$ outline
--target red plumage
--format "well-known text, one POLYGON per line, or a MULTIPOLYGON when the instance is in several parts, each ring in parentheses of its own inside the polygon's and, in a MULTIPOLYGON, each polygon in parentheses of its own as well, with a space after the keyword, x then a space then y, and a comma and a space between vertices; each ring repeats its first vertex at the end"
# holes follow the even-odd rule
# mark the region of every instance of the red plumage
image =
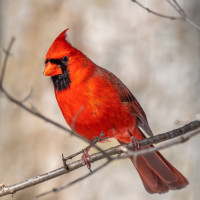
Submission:
MULTIPOLYGON (((56 98, 59 106, 68 125, 74 129, 74 131, 83 137, 91 141, 103 131, 104 133, 104 137, 115 138, 121 143, 126 143, 130 142, 130 133, 138 140, 145 138, 139 127, 143 129, 149 136, 153 135, 147 121, 146 115, 136 99, 125 85, 113 74, 105 69, 98 66, 94 63, 81 52, 70 45, 66 38, 67 29, 58 36, 51 46, 46 56, 46 65, 44 75, 51 76, 54 84, 56 98)), ((132 158, 130 158, 139 173, 146 190, 151 193, 162 193, 166 192, 170 189, 179 189, 185 187, 188 183, 184 176, 169 163, 159 152, 149 154, 138 157, 136 161, 132 158)))

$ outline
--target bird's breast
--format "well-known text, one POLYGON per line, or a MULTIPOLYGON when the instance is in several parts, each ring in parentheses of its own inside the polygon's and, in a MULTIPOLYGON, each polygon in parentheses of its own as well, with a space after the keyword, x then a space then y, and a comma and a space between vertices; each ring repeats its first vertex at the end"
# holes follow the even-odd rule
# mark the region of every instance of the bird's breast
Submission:
POLYGON ((102 131, 105 133, 105 137, 109 134, 115 134, 118 132, 124 132, 131 127, 132 127, 135 122, 135 120, 132 115, 129 108, 121 102, 118 94, 114 87, 110 84, 100 77, 95 77, 84 84, 76 86, 71 85, 70 87, 65 90, 61 91, 56 91, 56 97, 61 110, 66 121, 71 128, 76 132, 85 138, 91 140, 96 137, 99 136, 102 131))

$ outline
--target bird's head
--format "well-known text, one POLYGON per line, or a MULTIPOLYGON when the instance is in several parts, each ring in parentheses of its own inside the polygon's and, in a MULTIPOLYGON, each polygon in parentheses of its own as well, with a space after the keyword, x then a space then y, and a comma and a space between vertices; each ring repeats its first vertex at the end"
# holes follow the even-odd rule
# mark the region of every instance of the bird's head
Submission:
POLYGON ((56 90, 61 91, 67 88, 68 88, 72 81, 74 75, 75 76, 76 76, 76 80, 78 78, 76 75, 77 73, 82 68, 81 66, 81 62, 84 58, 84 56, 80 51, 73 47, 71 45, 67 40, 67 33, 68 29, 66 29, 58 36, 50 47, 46 55, 45 62, 44 76, 51 76, 53 82, 56 90))

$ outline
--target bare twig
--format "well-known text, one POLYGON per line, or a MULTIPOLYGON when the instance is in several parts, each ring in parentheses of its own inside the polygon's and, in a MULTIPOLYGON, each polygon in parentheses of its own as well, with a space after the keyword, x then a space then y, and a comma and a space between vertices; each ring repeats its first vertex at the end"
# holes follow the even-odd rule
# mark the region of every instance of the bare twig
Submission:
POLYGON ((176 0, 166 0, 180 15, 181 17, 182 15, 182 19, 191 25, 196 29, 199 31, 200 31, 200 27, 197 25, 191 20, 190 19, 183 9, 181 7, 176 0))
POLYGON ((3 63, 1 72, 0 81, 0 89, 2 89, 3 83, 5 73, 6 65, 7 67, 8 57, 9 57, 12 46, 15 40, 15 39, 16 38, 12 37, 7 49, 6 49, 3 51, 5 54, 6 55, 3 63))
POLYGON ((159 13, 148 8, 142 4, 138 1, 137 0, 133 0, 131 1, 137 4, 137 5, 144 9, 148 12, 157 16, 168 19, 173 20, 180 20, 183 18, 180 17, 170 16, 159 13))
POLYGON ((67 188, 83 180, 92 175, 109 164, 112 161, 110 160, 108 161, 107 161, 103 164, 91 172, 86 174, 86 175, 83 176, 67 184, 62 186, 62 187, 57 188, 53 188, 53 189, 46 192, 40 194, 35 197, 38 198, 39 198, 55 192, 58 192, 67 188))
POLYGON ((148 12, 157 16, 168 19, 173 20, 181 20, 185 21, 191 25, 196 29, 199 31, 200 31, 200 27, 193 22, 187 15, 183 9, 181 7, 176 0, 166 0, 174 9, 181 17, 177 17, 165 15, 154 11, 146 7, 138 1, 136 0, 130 0, 135 3, 139 6, 144 9, 148 12))
POLYGON ((177 0, 165 0, 180 14, 184 19, 186 17, 186 13, 185 12, 176 1, 177 0))
MULTIPOLYGON (((79 151, 78 152, 66 157, 63 157, 63 161, 65 161, 66 163, 66 161, 75 157, 78 155, 79 155, 83 153, 85 152, 83 151, 85 151, 89 148, 90 148, 96 144, 97 142, 101 142, 101 141, 109 139, 107 138, 109 137, 100 138, 104 135, 103 131, 99 136, 94 139, 94 141, 92 141, 90 145, 79 151)), ((108 161, 110 159, 108 156, 108 161)))

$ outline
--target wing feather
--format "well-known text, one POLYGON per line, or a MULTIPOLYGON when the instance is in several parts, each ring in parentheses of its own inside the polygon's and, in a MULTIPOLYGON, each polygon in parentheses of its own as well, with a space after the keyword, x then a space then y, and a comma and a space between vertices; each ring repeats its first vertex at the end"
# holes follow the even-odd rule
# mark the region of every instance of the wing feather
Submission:
POLYGON ((142 108, 135 97, 134 96, 130 91, 122 82, 119 78, 118 78, 112 73, 101 67, 99 71, 98 69, 98 73, 102 74, 103 72, 104 77, 110 81, 115 87, 118 92, 119 95, 122 103, 127 104, 130 108, 132 113, 136 115, 137 117, 138 126, 142 128, 149 136, 153 136, 153 134, 150 128, 145 114, 142 108))

